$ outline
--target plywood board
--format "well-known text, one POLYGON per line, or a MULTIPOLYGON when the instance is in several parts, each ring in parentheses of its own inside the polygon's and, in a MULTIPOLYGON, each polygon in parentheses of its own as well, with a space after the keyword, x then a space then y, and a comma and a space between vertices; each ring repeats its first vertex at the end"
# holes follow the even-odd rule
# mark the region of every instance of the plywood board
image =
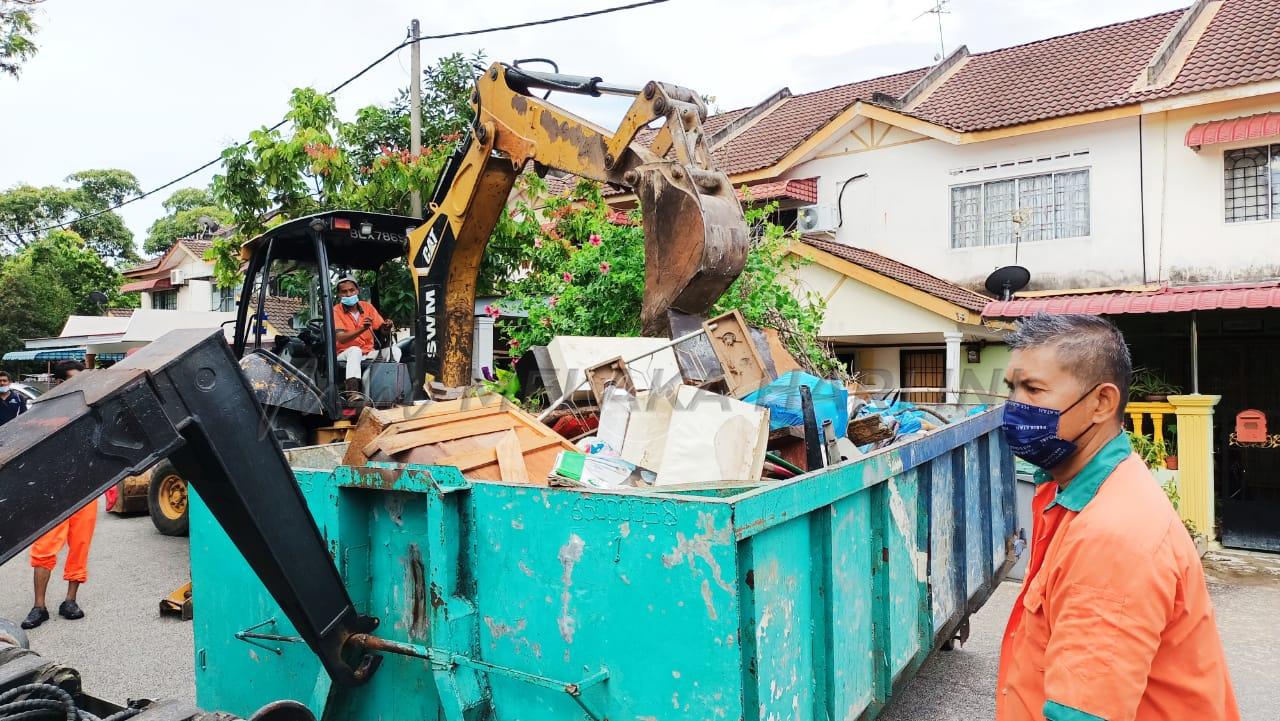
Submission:
POLYGON ((530 479, 519 440, 514 432, 508 431, 494 447, 497 462, 502 479, 507 482, 516 483, 528 483, 530 479))
POLYGON ((735 397, 741 397, 753 392, 767 384, 772 378, 752 339, 750 331, 739 311, 735 310, 704 322, 703 326, 712 349, 721 366, 729 394, 735 397))

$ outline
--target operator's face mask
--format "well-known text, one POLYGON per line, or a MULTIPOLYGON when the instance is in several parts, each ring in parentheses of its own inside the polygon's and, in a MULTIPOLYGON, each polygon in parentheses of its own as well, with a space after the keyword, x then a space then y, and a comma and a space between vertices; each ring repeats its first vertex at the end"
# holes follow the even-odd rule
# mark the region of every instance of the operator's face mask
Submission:
POLYGON ((1040 468, 1048 470, 1059 465, 1075 453, 1078 448, 1075 442, 1093 427, 1093 422, 1071 440, 1058 437, 1059 422, 1062 415, 1076 406, 1098 388, 1098 383, 1068 407, 1060 411, 1010 400, 1004 405, 1002 430, 1014 454, 1040 468))
POLYGON ((354 307, 358 303, 359 299, 357 295, 350 296, 344 296, 340 297, 340 301, 344 306, 349 307, 354 307))

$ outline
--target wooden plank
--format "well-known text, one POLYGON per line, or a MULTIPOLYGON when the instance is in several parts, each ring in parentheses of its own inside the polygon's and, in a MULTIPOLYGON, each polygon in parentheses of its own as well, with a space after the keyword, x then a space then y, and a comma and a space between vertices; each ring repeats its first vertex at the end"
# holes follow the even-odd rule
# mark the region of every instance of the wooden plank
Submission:
POLYGON ((529 483, 529 477, 519 441, 514 431, 508 431, 494 448, 502 480, 506 482, 519 483, 529 483))
POLYGON ((769 349, 777 375, 782 376, 789 372, 803 369, 793 356, 786 348, 778 331, 772 328, 761 329, 766 337, 769 349))
POLYGON ((430 414, 422 417, 397 422, 387 427, 384 432, 391 435, 427 428, 447 423, 494 415, 504 412, 501 404, 494 404, 489 406, 469 410, 430 414))
MULTIPOLYGON (((464 472, 492 463, 497 463, 498 459, 495 446, 478 450, 461 453, 440 458, 436 463, 443 466, 453 466, 464 472)), ((522 454, 528 454, 549 447, 555 447, 559 450, 568 450, 562 441, 544 437, 532 438, 521 434, 526 429, 515 429, 516 437, 520 444, 522 454)))
MULTIPOLYGON (((390 456, 412 448, 477 435, 513 429, 519 421, 507 414, 497 416, 468 420, 387 436, 381 436, 369 445, 390 456)), ((366 455, 373 455, 366 446, 366 455)))
POLYGON ((597 404, 603 405, 605 386, 611 382, 618 388, 626 391, 634 395, 636 391, 635 386, 625 362, 623 358, 619 356, 588 368, 585 372, 586 379, 597 404))

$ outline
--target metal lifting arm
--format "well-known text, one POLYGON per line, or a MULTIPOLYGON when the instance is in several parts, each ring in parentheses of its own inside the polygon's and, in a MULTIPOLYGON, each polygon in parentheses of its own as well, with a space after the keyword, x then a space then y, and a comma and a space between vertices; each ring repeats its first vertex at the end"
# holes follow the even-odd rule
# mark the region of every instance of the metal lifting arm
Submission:
POLYGON ((39 400, 29 412, 0 427, 0 565, 127 475, 138 474, 165 456, 193 486, 334 681, 349 686, 368 680, 380 659, 349 642, 352 636, 372 632, 378 620, 357 614, 345 587, 263 412, 220 331, 184 330, 171 332, 112 368, 84 373, 39 400))
POLYGON ((714 169, 701 125, 707 111, 698 95, 687 89, 654 81, 637 90, 608 85, 597 78, 530 72, 496 62, 477 83, 472 104, 476 114, 472 132, 444 169, 425 223, 409 235, 409 253, 418 302, 415 345, 416 383, 438 380, 450 385, 464 385, 471 381, 472 331, 477 278, 484 250, 519 174, 532 161, 538 169, 552 168, 634 190, 642 214, 646 253, 646 275, 642 320, 646 335, 666 334, 665 314, 669 307, 695 314, 707 311, 740 273, 746 258, 748 237, 742 211, 726 175, 714 169), (610 132, 530 94, 541 89, 592 95, 606 93, 636 96, 618 128, 610 132), (660 118, 666 122, 647 147, 633 141, 641 129, 660 118))

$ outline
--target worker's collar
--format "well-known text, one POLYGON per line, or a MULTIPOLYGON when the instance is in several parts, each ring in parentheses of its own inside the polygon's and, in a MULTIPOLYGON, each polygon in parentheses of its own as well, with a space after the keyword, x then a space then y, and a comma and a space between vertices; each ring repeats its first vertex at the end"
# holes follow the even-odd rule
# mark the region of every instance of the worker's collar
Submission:
MULTIPOLYGON (((1072 511, 1079 512, 1092 500, 1103 483, 1114 471, 1117 466, 1132 454, 1132 447, 1127 433, 1122 430, 1118 435, 1099 450, 1074 477, 1065 489, 1060 489, 1045 509, 1047 511, 1056 505, 1060 505, 1072 511)), ((1035 475, 1035 483, 1041 484, 1054 480, 1047 470, 1038 470, 1035 475)))

